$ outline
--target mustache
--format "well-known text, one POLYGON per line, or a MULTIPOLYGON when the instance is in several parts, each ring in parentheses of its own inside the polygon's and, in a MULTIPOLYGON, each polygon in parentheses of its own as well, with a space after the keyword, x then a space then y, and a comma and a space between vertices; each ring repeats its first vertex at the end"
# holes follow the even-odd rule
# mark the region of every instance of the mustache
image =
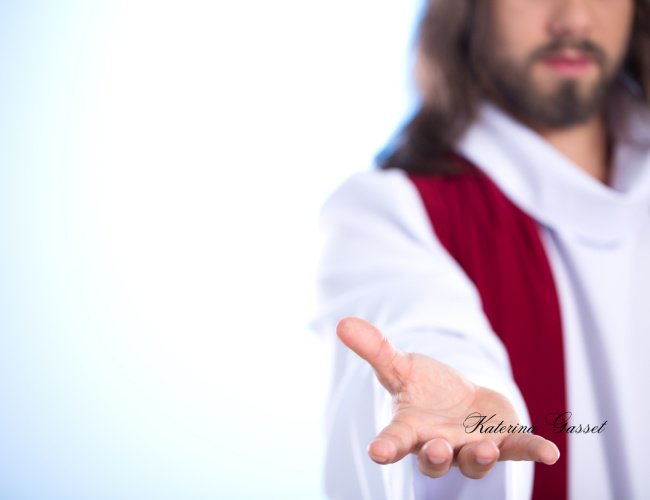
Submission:
POLYGON ((600 66, 604 66, 607 59, 605 52, 598 46, 592 42, 586 39, 575 39, 571 40, 563 38, 559 38, 552 41, 548 44, 535 50, 530 57, 531 62, 537 59, 541 59, 556 55, 561 52, 568 49, 575 49, 583 55, 588 56, 595 60, 600 66))

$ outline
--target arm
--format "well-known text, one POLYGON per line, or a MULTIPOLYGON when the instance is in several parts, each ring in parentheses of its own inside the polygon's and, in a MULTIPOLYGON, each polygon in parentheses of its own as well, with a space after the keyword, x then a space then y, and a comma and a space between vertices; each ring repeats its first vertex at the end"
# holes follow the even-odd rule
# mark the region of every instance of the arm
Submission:
MULTIPOLYGON (((320 271, 321 310, 312 326, 328 335, 335 331, 338 321, 345 316, 362 317, 382 331, 397 352, 417 353, 442 363, 475 386, 504 395, 525 423, 527 416, 521 396, 512 380, 506 352, 484 316, 476 290, 455 262, 436 240, 416 191, 401 171, 372 171, 355 175, 340 187, 324 205, 321 221, 325 242, 320 271)), ((437 492, 447 498, 463 498, 479 485, 484 496, 487 488, 505 493, 500 496, 521 495, 530 489, 532 467, 526 463, 500 463, 480 485, 453 470, 442 479, 431 480, 418 472, 418 464, 414 455, 398 460, 410 451, 443 451, 444 442, 430 448, 417 440, 412 446, 377 441, 372 439, 395 418, 394 393, 379 384, 363 351, 353 347, 354 339, 363 335, 363 326, 356 329, 362 333, 345 335, 346 327, 339 327, 339 336, 359 357, 342 343, 335 344, 335 368, 329 412, 329 441, 326 478, 329 494, 337 498, 416 498, 437 492), (392 464, 379 467, 366 455, 366 448, 371 441, 370 454, 377 460, 388 450, 392 464)), ((451 461, 458 465, 459 443, 449 443, 457 454, 451 461)))

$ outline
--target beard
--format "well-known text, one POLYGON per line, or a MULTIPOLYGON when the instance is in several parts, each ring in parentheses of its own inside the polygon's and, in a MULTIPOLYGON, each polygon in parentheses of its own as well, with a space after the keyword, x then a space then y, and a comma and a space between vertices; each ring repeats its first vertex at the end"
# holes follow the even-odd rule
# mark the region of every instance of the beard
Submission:
POLYGON ((484 87, 488 95, 504 105, 523 120, 537 126, 552 129, 566 128, 586 121, 602 111, 607 97, 615 80, 616 71, 611 69, 605 54, 600 48, 587 40, 573 41, 558 39, 530 54, 523 63, 496 56, 498 51, 488 48, 482 56, 483 63, 481 70, 484 87), (590 57, 600 69, 596 80, 588 84, 577 79, 567 78, 560 80, 550 89, 542 90, 533 78, 534 65, 539 61, 567 49, 576 49, 582 55, 590 57))

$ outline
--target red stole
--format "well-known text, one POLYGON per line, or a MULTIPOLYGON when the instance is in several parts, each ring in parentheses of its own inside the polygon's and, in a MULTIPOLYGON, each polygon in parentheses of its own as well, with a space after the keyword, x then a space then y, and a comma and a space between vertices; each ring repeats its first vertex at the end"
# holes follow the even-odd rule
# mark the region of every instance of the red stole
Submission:
POLYGON ((554 442, 560 450, 561 460, 552 466, 535 464, 533 500, 561 500, 567 498, 567 435, 554 433, 545 420, 548 414, 566 411, 565 376, 560 308, 552 272, 541 240, 537 223, 512 203, 487 176, 464 158, 454 155, 453 160, 461 169, 461 174, 448 176, 409 174, 409 178, 417 187, 438 239, 477 287, 484 311, 494 331, 501 339, 508 351, 514 378, 525 399, 536 433, 554 442))

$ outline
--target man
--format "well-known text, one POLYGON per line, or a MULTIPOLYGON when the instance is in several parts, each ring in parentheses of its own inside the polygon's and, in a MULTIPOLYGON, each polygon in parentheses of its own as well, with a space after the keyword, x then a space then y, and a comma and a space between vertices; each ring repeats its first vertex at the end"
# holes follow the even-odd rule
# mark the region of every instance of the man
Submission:
POLYGON ((380 159, 380 169, 357 174, 342 185, 324 205, 321 222, 327 238, 320 270, 321 309, 312 326, 329 336, 336 329, 334 377, 329 409, 326 490, 332 498, 359 499, 490 498, 650 498, 650 482, 644 466, 650 435, 645 419, 650 409, 645 381, 650 379, 650 94, 650 2, 646 0, 430 0, 419 27, 417 75, 422 104, 387 155, 380 159))

